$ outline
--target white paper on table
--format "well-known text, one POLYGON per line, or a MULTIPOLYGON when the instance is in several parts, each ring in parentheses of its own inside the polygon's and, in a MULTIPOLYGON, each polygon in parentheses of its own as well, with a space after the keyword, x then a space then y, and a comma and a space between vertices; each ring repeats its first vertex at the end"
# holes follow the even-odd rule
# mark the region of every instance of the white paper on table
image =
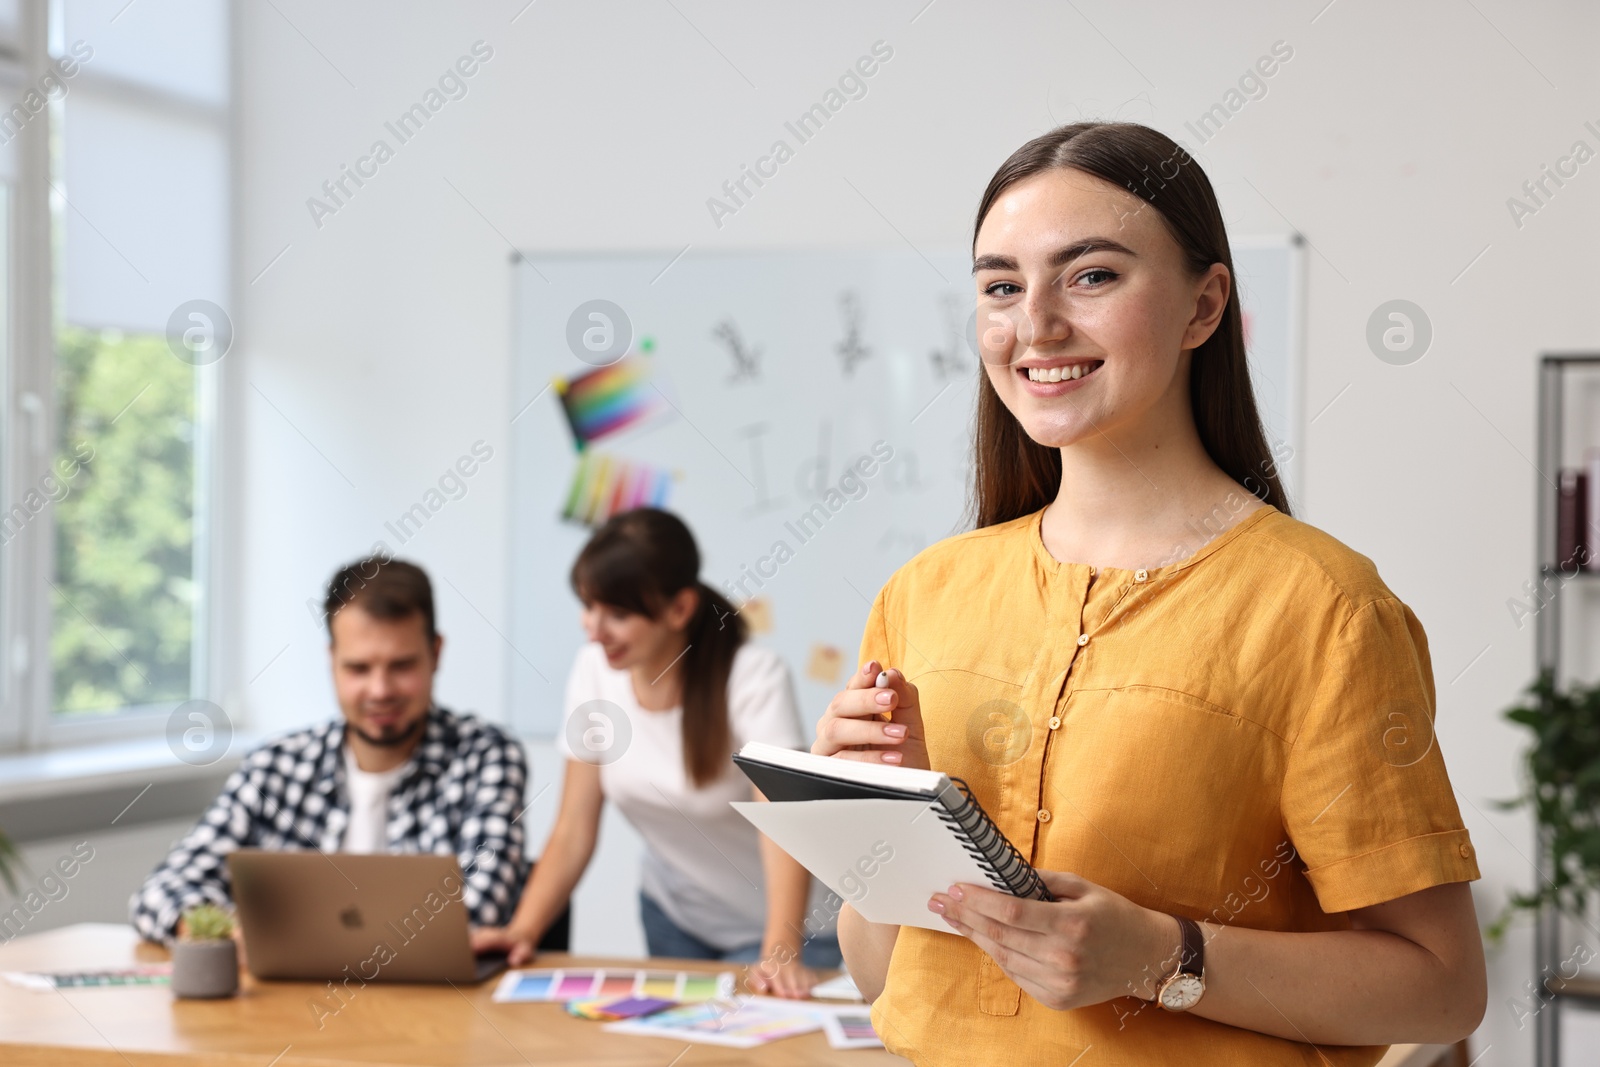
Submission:
POLYGON ((829 799, 780 802, 731 802, 731 806, 870 922, 912 926, 955 935, 941 917, 927 909, 928 898, 958 882, 992 887, 992 878, 963 846, 957 832, 938 817, 934 802, 890 799, 829 799), (893 852, 889 860, 880 859, 886 845, 893 852))
POLYGON ((813 998, 855 1002, 862 1002, 864 999, 849 973, 845 972, 834 978, 812 987, 810 994, 813 998))

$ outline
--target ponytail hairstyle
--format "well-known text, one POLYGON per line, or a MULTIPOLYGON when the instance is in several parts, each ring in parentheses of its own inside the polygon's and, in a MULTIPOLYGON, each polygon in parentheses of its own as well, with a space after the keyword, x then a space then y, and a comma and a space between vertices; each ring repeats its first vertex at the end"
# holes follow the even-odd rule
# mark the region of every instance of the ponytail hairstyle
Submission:
POLYGON ((702 788, 726 772, 732 745, 727 692, 734 657, 747 635, 745 623, 725 596, 699 579, 700 555, 691 531, 680 518, 664 510, 645 507, 617 514, 595 531, 574 562, 570 577, 572 588, 583 603, 596 602, 658 620, 676 594, 690 587, 698 592, 699 604, 686 629, 687 648, 682 658, 682 736, 686 773, 695 788, 702 788))
MULTIPOLYGON (((1223 218, 1211 184, 1198 163, 1179 144, 1152 128, 1127 122, 1082 122, 1062 126, 1032 139, 1013 153, 993 175, 980 201, 973 232, 973 250, 984 220, 998 198, 1016 182, 1051 169, 1073 169, 1129 190, 1155 210, 1182 251, 1188 270, 1197 277, 1218 262, 1227 267, 1231 285, 1223 315, 1212 335, 1192 352, 1189 383, 1191 407, 1199 438, 1213 462, 1249 492, 1288 515, 1291 510, 1260 420, 1249 375, 1237 280, 1223 218)), ((1034 513, 1055 499, 1062 479, 1061 451, 1033 442, 1000 399, 987 375, 980 372, 973 443, 973 470, 968 512, 975 529, 1002 523, 1034 513)))

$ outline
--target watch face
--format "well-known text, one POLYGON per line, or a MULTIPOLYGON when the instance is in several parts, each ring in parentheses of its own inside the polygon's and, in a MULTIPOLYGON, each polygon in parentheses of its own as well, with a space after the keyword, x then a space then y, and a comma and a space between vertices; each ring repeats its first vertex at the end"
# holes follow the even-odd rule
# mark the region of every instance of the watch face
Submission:
POLYGON ((1186 1011, 1198 1002, 1204 990, 1204 984, 1201 978, 1191 974, 1184 973, 1175 976, 1163 986, 1159 994, 1159 1001, 1162 1007, 1172 1011, 1186 1011))

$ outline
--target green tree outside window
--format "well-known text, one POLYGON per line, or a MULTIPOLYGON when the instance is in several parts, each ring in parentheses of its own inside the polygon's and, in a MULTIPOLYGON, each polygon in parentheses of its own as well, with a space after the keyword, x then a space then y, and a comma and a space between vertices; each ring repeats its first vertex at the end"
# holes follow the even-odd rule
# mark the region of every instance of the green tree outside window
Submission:
POLYGON ((186 700, 191 694, 191 655, 196 597, 193 561, 195 461, 195 370, 172 355, 163 337, 65 327, 57 337, 61 457, 71 459, 93 452, 69 483, 68 493, 55 505, 56 545, 52 655, 56 712, 74 714, 186 700))

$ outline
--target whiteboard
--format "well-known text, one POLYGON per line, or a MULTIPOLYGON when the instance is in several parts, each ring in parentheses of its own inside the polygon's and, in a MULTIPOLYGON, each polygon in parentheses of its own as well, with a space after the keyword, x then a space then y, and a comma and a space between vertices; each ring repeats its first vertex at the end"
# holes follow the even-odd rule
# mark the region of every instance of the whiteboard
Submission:
MULTIPOLYGON (((524 736, 550 737, 559 729, 565 680, 583 636, 567 573, 591 528, 560 518, 581 457, 552 378, 576 376, 611 361, 617 348, 646 349, 661 399, 658 418, 587 444, 584 455, 670 474, 666 506, 688 522, 702 550, 702 579, 740 602, 753 595, 764 602, 747 617, 771 627, 753 638, 784 655, 793 672, 808 731, 852 667, 871 601, 892 572, 922 548, 958 531, 965 502, 970 424, 980 360, 967 340, 973 304, 969 252, 889 249, 573 254, 527 253, 514 257, 509 596, 509 721, 524 736), (623 313, 611 335, 575 311, 605 300, 623 313), (597 329, 574 345, 578 327, 597 329)), ((1252 369, 1269 432, 1299 453, 1299 245, 1287 238, 1235 242, 1241 298, 1250 321, 1252 369)))

